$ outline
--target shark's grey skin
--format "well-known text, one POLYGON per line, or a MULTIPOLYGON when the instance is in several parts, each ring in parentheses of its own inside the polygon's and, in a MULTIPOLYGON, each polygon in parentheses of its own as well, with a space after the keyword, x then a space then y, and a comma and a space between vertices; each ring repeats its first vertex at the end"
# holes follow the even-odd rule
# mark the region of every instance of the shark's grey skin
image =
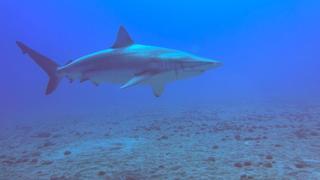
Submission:
POLYGON ((125 88, 140 84, 149 85, 152 87, 154 95, 158 97, 162 94, 165 84, 179 79, 183 79, 198 75, 210 69, 220 66, 220 62, 205 58, 200 57, 184 52, 176 50, 158 47, 135 44, 125 29, 120 26, 116 41, 111 48, 93 53, 79 58, 63 66, 59 66, 53 61, 30 48, 21 42, 16 42, 23 52, 28 54, 48 75, 50 79, 47 89, 46 94, 52 93, 56 88, 61 78, 67 77, 71 82, 79 78, 80 82, 89 80, 97 85, 103 82, 122 84, 121 88, 125 88))

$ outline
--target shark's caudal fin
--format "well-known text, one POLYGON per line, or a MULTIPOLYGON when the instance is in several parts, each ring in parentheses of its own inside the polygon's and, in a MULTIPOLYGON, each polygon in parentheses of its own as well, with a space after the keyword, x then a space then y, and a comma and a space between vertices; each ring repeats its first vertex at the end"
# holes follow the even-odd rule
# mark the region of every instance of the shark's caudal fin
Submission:
POLYGON ((32 58, 34 62, 40 66, 47 74, 49 76, 49 80, 46 91, 46 95, 51 94, 57 87, 60 81, 60 78, 57 76, 56 71, 58 67, 58 63, 57 65, 55 62, 48 58, 44 56, 32 49, 28 47, 28 46, 21 42, 18 41, 16 42, 18 46, 22 51, 23 53, 27 54, 32 58))

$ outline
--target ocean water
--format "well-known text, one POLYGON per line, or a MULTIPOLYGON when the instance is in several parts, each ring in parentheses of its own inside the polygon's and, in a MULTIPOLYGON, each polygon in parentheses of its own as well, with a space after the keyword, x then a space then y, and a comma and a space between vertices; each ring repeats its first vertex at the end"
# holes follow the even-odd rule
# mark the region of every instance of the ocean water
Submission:
POLYGON ((185 1, 108 0, 74 1, 0 0, 0 83, 0 180, 68 179, 72 180, 93 179, 137 180, 152 179, 236 179, 293 179, 320 180, 320 50, 320 2, 315 0, 305 1, 292 0, 272 1, 265 0, 185 1), (223 62, 223 66, 206 72, 196 77, 167 84, 161 97, 155 98, 149 86, 136 86, 122 90, 119 85, 105 83, 97 87, 88 82, 70 84, 65 78, 53 94, 46 96, 45 91, 48 79, 45 73, 17 47, 16 40, 21 41, 62 65, 81 56, 111 47, 115 40, 118 29, 122 24, 136 43, 176 49, 223 62))

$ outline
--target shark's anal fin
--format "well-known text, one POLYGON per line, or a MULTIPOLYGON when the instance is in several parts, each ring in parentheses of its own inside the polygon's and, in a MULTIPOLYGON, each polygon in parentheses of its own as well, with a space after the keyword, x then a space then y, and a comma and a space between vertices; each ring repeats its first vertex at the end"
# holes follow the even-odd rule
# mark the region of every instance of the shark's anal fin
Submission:
POLYGON ((152 84, 152 88, 154 96, 156 97, 160 97, 164 91, 165 85, 161 83, 154 83, 156 84, 152 84))
POLYGON ((148 74, 140 74, 142 75, 137 75, 132 78, 123 85, 122 84, 121 89, 127 88, 138 84, 147 79, 152 75, 148 74))
POLYGON ((121 48, 129 46, 133 44, 134 44, 134 42, 131 38, 129 34, 126 29, 122 26, 119 27, 121 28, 119 28, 116 40, 113 45, 112 48, 121 48))

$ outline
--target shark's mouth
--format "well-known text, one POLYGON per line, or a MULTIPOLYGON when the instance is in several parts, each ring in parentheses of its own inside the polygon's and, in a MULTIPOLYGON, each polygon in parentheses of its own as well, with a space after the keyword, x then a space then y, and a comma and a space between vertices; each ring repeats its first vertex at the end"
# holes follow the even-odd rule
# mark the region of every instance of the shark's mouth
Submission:
POLYGON ((187 65, 182 65, 179 67, 175 67, 174 71, 181 72, 190 72, 188 73, 193 72, 203 72, 207 69, 205 65, 193 64, 195 65, 191 65, 185 66, 187 65))

